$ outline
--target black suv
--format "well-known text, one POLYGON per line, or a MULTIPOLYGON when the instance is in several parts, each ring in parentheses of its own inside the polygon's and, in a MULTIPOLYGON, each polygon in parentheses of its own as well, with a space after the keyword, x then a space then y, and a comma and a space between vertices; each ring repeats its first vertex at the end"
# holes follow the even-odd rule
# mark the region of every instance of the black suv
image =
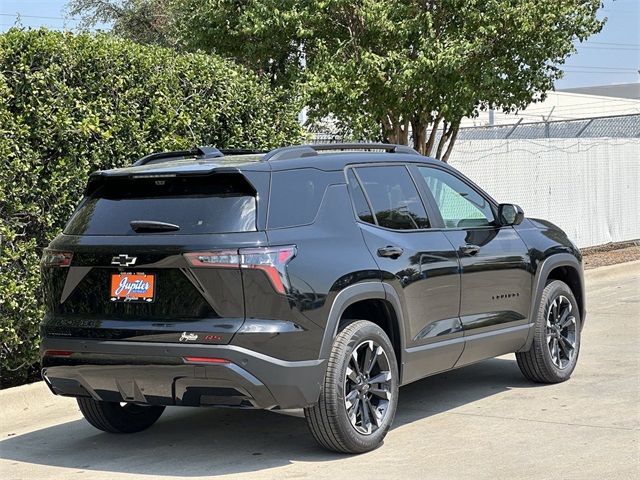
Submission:
POLYGON ((42 259, 46 312, 41 331, 42 376, 54 394, 76 397, 83 415, 94 427, 109 432, 136 432, 153 425, 167 405, 247 407, 276 410, 302 408, 312 434, 323 447, 342 452, 365 452, 381 444, 392 423, 398 402, 398 387, 428 376, 514 351, 522 373, 534 382, 554 383, 568 379, 576 364, 585 312, 581 253, 560 229, 545 221, 524 218, 521 208, 511 204, 500 204, 449 165, 422 156, 406 146, 382 144, 331 144, 287 147, 268 152, 220 151, 212 147, 150 155, 125 168, 96 172, 89 177, 86 194, 64 230, 45 251, 42 259))

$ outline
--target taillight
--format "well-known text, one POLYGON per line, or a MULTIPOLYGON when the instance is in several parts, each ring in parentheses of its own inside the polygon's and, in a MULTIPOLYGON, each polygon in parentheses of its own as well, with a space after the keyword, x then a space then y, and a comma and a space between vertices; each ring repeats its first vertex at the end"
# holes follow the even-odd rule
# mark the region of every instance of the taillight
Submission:
POLYGON ((203 252, 194 252, 186 253, 185 256, 191 265, 195 267, 220 268, 237 268, 261 270, 266 274, 274 288, 279 294, 284 294, 288 285, 286 270, 286 265, 296 255, 296 247, 290 244, 289 246, 246 248, 235 250, 226 250, 203 252))
POLYGON ((266 273, 274 288, 279 294, 284 294, 288 285, 288 281, 286 273, 286 265, 296 254, 295 246, 283 246, 281 247, 251 248, 240 249, 241 263, 242 268, 262 270, 266 273))
POLYGON ((41 261, 41 266, 52 267, 69 267, 73 256, 73 252, 67 252, 45 249, 42 256, 41 261))

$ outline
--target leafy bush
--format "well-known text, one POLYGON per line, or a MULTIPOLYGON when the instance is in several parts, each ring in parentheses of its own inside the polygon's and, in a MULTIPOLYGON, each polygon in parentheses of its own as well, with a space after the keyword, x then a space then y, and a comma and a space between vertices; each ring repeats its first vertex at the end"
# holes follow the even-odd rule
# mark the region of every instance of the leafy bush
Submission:
POLYGON ((301 130, 297 122, 298 105, 260 81, 248 71, 220 58, 203 54, 177 54, 172 50, 140 45, 105 34, 74 34, 39 30, 12 29, 0 36, 0 325, 2 385, 6 386, 27 381, 37 372, 38 350, 38 325, 43 314, 40 302, 39 259, 43 248, 61 229, 80 198, 88 175, 94 170, 126 165, 142 155, 161 150, 189 148, 195 145, 210 144, 220 147, 270 148, 301 140, 301 130))

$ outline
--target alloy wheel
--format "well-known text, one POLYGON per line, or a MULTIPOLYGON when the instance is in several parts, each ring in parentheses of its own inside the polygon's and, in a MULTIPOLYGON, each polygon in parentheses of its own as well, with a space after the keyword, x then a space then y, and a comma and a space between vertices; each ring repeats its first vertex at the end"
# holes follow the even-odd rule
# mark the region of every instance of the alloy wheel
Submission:
POLYGON ((372 340, 367 340, 356 347, 350 356, 346 371, 344 387, 345 391, 345 407, 352 426, 360 433, 366 435, 371 434, 381 427, 384 422, 391 399, 392 375, 389 360, 383 348, 372 340))
POLYGON ((564 369, 571 365, 576 353, 577 340, 576 333, 576 319, 572 312, 572 305, 568 298, 562 295, 558 295, 551 304, 546 315, 546 336, 547 344, 552 361, 557 368, 564 369))

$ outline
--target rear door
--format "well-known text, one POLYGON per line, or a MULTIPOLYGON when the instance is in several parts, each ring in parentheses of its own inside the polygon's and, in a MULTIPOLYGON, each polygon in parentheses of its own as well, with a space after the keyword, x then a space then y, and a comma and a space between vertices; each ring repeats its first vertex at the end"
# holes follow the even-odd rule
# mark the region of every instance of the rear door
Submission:
POLYGON ((435 166, 422 166, 415 168, 426 185, 426 191, 436 208, 445 229, 444 233, 456 251, 459 258, 461 273, 460 317, 466 340, 465 350, 457 364, 461 365, 513 351, 523 345, 527 335, 531 288, 528 249, 512 226, 498 226, 494 216, 494 208, 490 200, 482 193, 460 176, 435 166))
POLYGON ((238 173, 216 173, 196 176, 156 175, 146 178, 115 177, 102 179, 85 198, 52 248, 73 254, 68 268, 44 268, 48 317, 44 321, 44 334, 90 338, 191 343, 227 343, 244 322, 244 298, 241 272, 237 260, 238 248, 266 244, 266 235, 257 230, 256 190, 244 176, 238 173), (208 264, 186 256, 185 252, 209 252, 216 264, 208 264))
POLYGON ((461 354, 463 346, 461 326, 458 317, 460 282, 456 253, 442 231, 432 230, 430 216, 421 199, 413 179, 405 165, 361 166, 347 170, 347 178, 359 224, 366 243, 382 272, 383 280, 393 287, 403 306, 405 351, 403 355, 403 383, 407 383, 429 374, 451 368, 461 354))

